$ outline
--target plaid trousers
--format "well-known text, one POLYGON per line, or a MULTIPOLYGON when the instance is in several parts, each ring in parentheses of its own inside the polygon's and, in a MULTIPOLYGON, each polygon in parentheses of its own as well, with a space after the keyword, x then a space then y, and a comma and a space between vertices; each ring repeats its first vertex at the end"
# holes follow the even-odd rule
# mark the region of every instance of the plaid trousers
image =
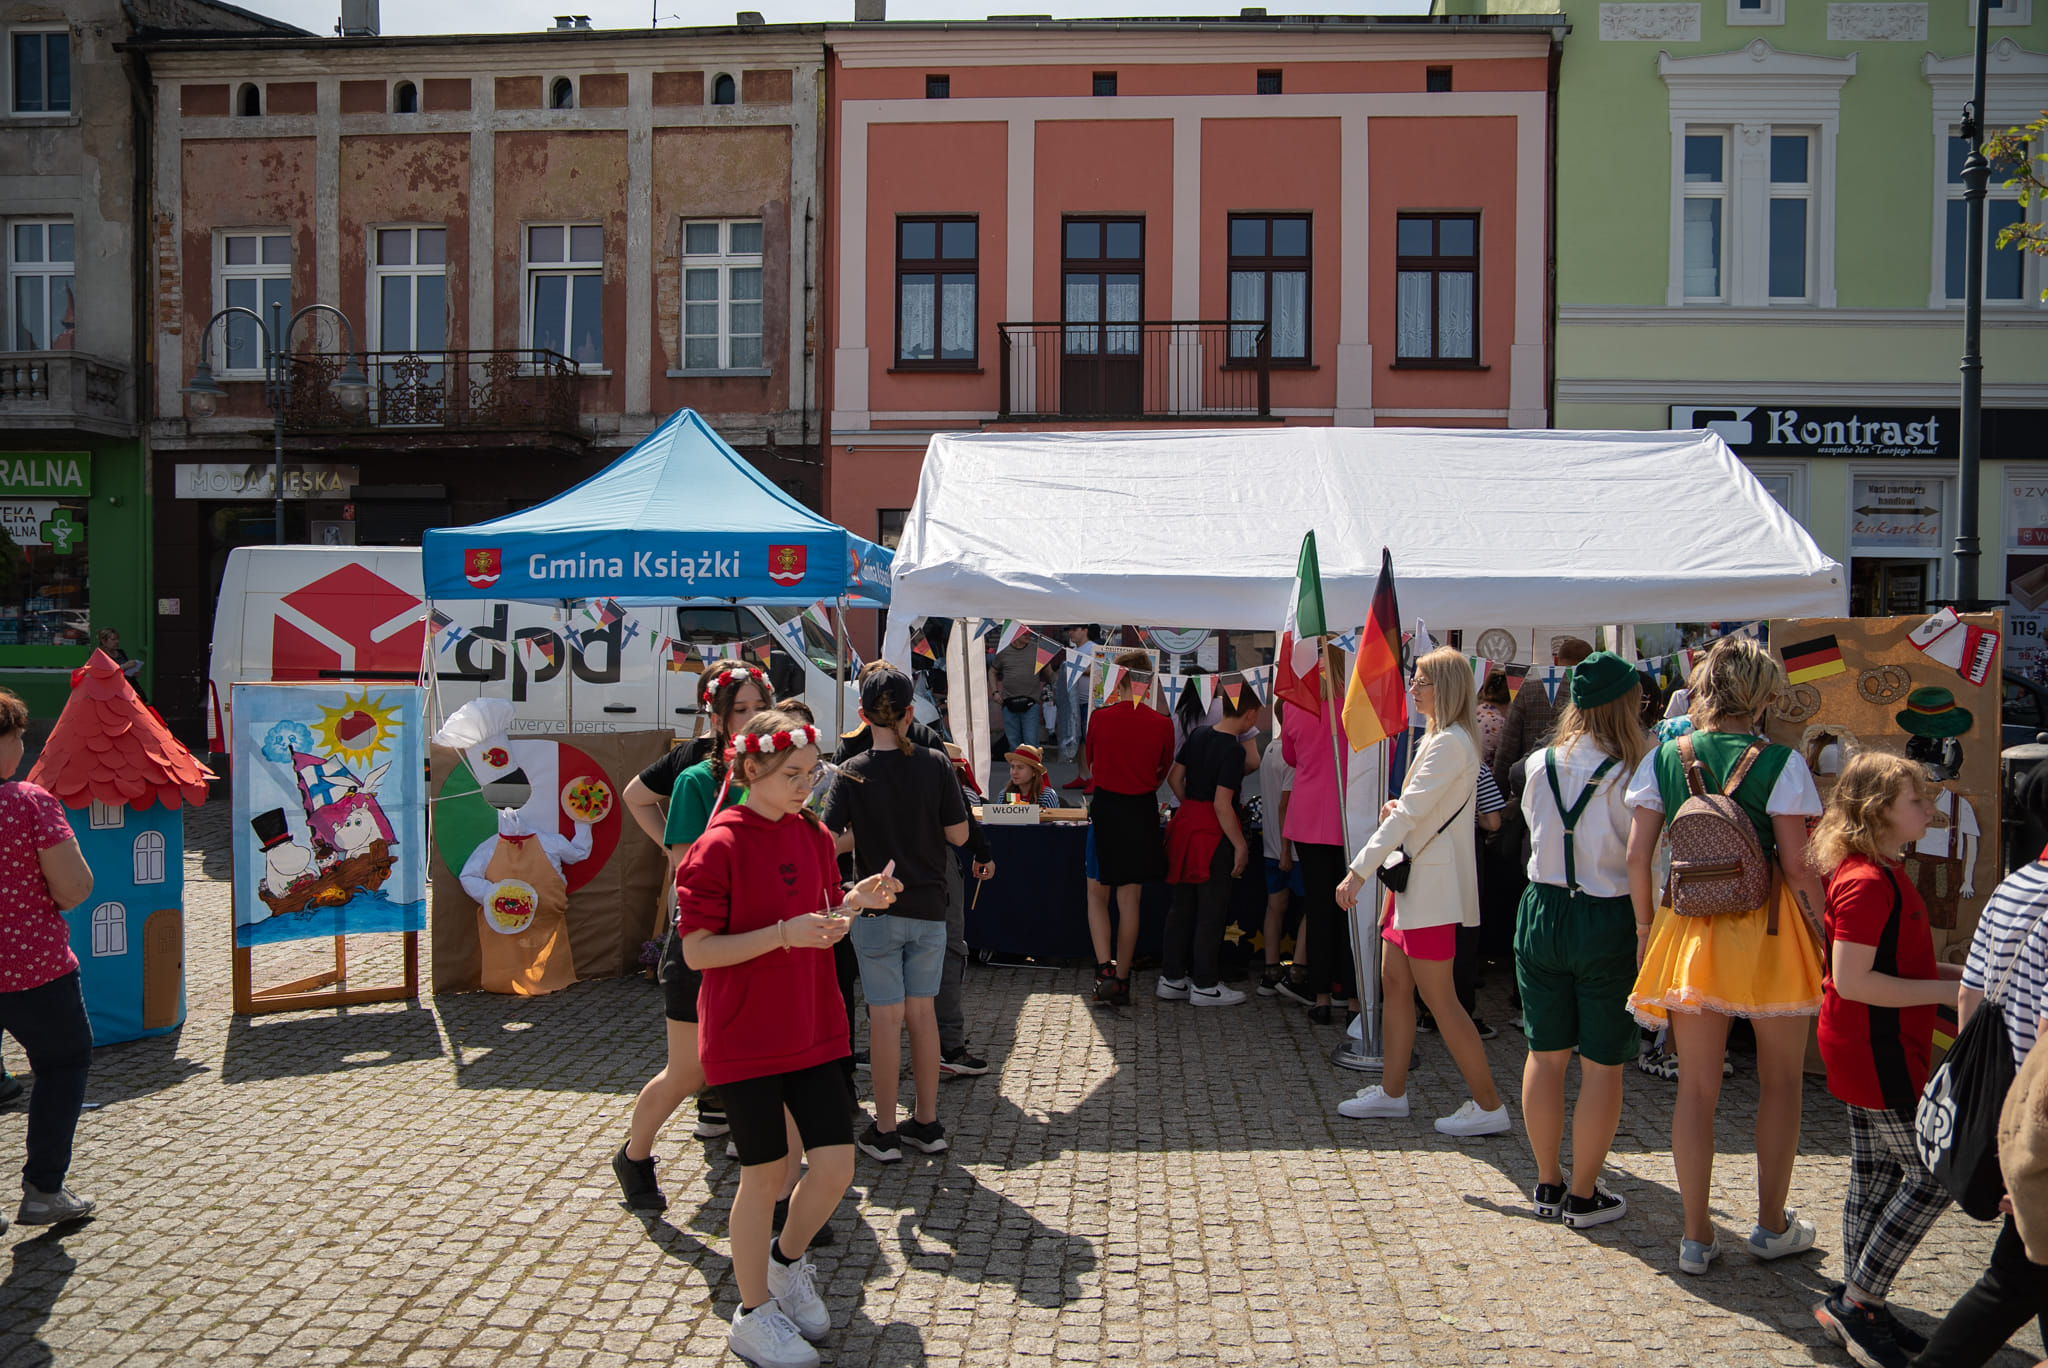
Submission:
POLYGON ((1896 1110, 1863 1108, 1849 1105, 1851 1165, 1843 1215, 1843 1262, 1848 1283, 1883 1298, 1903 1265, 1952 1200, 1946 1189, 1925 1167, 1918 1156, 1912 1116, 1896 1110))

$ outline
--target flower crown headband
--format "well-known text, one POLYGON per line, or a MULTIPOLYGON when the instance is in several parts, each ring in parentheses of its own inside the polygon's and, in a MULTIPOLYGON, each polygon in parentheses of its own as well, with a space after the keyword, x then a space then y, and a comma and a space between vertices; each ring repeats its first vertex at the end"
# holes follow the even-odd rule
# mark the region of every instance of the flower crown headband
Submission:
POLYGON ((822 735, 820 729, 814 726, 799 726, 788 730, 773 732, 744 733, 732 739, 733 754, 769 754, 818 746, 822 735))
MULTIPOLYGON (((701 686, 702 701, 708 704, 714 692, 728 682, 730 675, 741 674, 762 688, 765 693, 768 689, 767 676, 760 667, 737 661, 726 661, 705 672, 701 686)), ((740 681, 732 681, 737 685, 740 681)))

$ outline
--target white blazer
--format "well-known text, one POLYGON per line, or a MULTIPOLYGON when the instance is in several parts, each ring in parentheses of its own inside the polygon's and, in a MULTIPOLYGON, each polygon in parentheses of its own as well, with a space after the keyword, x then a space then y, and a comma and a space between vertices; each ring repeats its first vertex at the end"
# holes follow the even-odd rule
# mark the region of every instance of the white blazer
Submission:
POLYGON ((1480 921, 1475 843, 1477 777, 1480 761, 1476 743, 1464 728, 1455 727, 1426 734, 1413 756, 1400 797, 1349 867, 1370 885, 1364 895, 1379 899, 1384 891, 1373 875, 1398 848, 1406 848, 1412 867, 1406 892, 1395 895, 1394 925, 1405 931, 1447 924, 1478 925, 1480 921))

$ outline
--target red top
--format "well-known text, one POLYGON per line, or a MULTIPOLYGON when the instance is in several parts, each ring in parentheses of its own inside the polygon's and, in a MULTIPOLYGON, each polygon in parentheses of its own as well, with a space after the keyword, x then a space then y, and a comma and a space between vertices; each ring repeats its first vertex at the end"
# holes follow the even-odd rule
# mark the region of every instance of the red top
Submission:
POLYGON ((72 673, 72 693, 27 779, 48 789, 69 808, 86 808, 94 799, 110 807, 128 806, 141 811, 160 801, 168 809, 205 802, 210 771, 175 739, 158 715, 140 699, 116 662, 97 649, 85 665, 72 673))
POLYGON ((1154 794, 1173 764, 1174 736, 1171 719, 1151 707, 1127 700, 1091 711, 1085 744, 1092 769, 1094 789, 1127 795, 1154 794))
POLYGON ((1831 972, 1833 942, 1840 941, 1875 947, 1874 972, 1906 979, 1932 980, 1939 977, 1926 909, 1914 884, 1896 869, 1888 870, 1860 855, 1852 855, 1839 866, 1828 882, 1824 921, 1829 947, 1829 968, 1818 1026, 1818 1040, 1830 1093, 1849 1105, 1871 1109, 1896 1109, 1912 1115, 1928 1076, 1937 1008, 1931 1004, 1902 1008, 1875 1007, 1843 998, 1837 991, 1831 972))
MULTIPOLYGON (((698 1051, 707 1081, 713 1085, 797 1071, 847 1057, 850 1050, 845 1003, 838 988, 832 949, 775 949, 740 964, 704 969, 699 997, 698 1051)), ((690 847, 678 871, 676 924, 679 936, 701 929, 720 935, 745 933, 805 914, 838 906, 842 900, 833 837, 800 815, 770 821, 742 804, 719 812, 690 847)))
POLYGON ((75 838, 56 797, 33 783, 0 783, 0 992, 16 992, 38 987, 79 969, 79 964, 70 947, 70 928, 56 907, 41 868, 39 852, 75 838))

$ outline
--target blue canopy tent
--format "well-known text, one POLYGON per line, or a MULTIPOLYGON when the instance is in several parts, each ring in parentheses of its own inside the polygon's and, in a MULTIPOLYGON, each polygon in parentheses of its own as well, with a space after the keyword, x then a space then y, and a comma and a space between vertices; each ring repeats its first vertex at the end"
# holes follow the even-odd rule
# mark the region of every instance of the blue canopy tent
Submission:
POLYGON ((608 599, 632 606, 787 605, 836 602, 839 674, 845 676, 845 607, 887 608, 892 553, 806 508, 777 487, 727 444, 693 409, 674 413, 639 444, 591 478, 536 507, 472 526, 428 530, 423 537, 423 583, 428 600, 488 597, 552 604, 608 599))

